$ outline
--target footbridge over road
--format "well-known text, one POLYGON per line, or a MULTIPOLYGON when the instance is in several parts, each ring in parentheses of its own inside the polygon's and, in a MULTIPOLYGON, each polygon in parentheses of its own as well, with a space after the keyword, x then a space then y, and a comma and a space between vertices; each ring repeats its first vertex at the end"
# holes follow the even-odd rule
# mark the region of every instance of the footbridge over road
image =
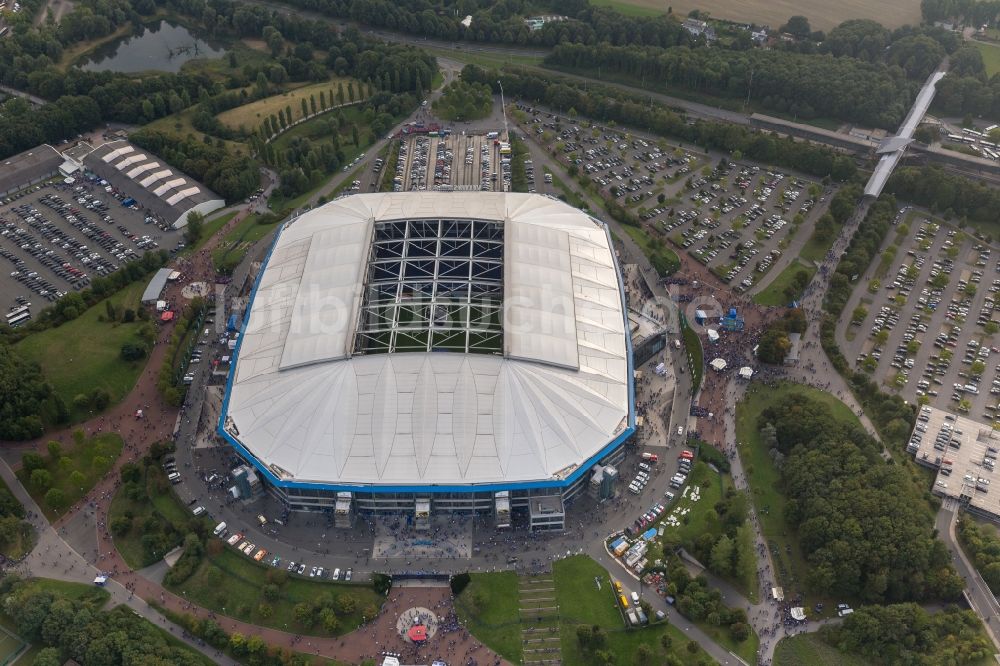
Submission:
POLYGON ((913 134, 926 113, 936 93, 936 85, 946 74, 948 67, 948 58, 944 59, 939 67, 928 78, 918 94, 897 135, 883 141, 875 152, 881 156, 864 190, 865 197, 877 199, 892 173, 902 158, 913 138, 913 134))

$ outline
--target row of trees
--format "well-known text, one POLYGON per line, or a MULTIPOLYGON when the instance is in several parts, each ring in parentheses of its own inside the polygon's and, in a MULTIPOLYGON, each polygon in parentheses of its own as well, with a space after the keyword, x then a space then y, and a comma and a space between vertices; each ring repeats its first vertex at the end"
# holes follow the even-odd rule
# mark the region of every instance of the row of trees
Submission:
MULTIPOLYGON (((709 525, 717 523, 719 530, 707 529, 689 542, 680 544, 716 574, 731 579, 746 580, 752 577, 756 563, 752 532, 747 522, 748 512, 748 500, 746 494, 738 491, 730 486, 721 500, 716 503, 706 521, 709 525)), ((672 555, 677 544, 669 543, 669 538, 664 544, 664 550, 668 556, 672 555)), ((702 447, 712 448, 710 444, 703 443, 702 447)))
POLYGON ((839 316, 846 305, 856 281, 867 269, 877 254, 896 214, 896 200, 890 196, 881 199, 872 205, 864 222, 860 224, 830 280, 823 307, 834 316, 839 316))
POLYGON ((462 80, 493 85, 502 77, 506 94, 542 104, 572 116, 583 115, 601 122, 622 124, 688 142, 704 148, 730 152, 735 159, 750 159, 800 171, 819 177, 832 177, 838 180, 849 180, 855 177, 856 169, 853 160, 828 148, 732 124, 700 120, 691 123, 683 116, 664 106, 649 104, 648 99, 599 85, 586 85, 560 77, 517 68, 498 70, 469 65, 462 70, 462 80))
POLYGON ((685 616, 695 621, 706 621, 715 626, 726 626, 734 640, 741 642, 749 638, 751 631, 745 611, 741 608, 730 608, 725 605, 718 589, 711 587, 703 576, 692 577, 678 556, 669 553, 667 563, 668 593, 675 597, 676 608, 685 616))
MULTIPOLYGON (((800 54, 785 50, 730 51, 726 49, 677 47, 666 49, 566 44, 557 47, 544 59, 547 65, 587 72, 596 72, 616 78, 623 76, 651 88, 676 87, 741 100, 749 98, 769 110, 792 114, 805 119, 825 116, 890 128, 898 126, 906 112, 918 86, 882 63, 874 63, 848 58, 800 54)), ((927 38, 913 38, 927 41, 943 55, 940 46, 927 38)), ((911 68, 924 72, 925 64, 921 60, 911 68)), ((931 61, 931 70, 941 61, 939 57, 931 61)))
POLYGON ((444 89, 440 98, 434 101, 433 108, 436 115, 449 120, 466 121, 478 119, 489 115, 492 107, 493 93, 488 85, 476 83, 468 83, 459 79, 448 84, 444 89))
POLYGON ((64 402, 54 393, 37 364, 28 362, 15 353, 8 343, 0 341, 0 439, 11 440, 22 440, 35 438, 41 435, 50 410, 57 410, 68 419, 68 411, 64 402))
POLYGON ((788 499, 785 518, 796 532, 809 567, 807 577, 811 587, 822 594, 858 598, 872 603, 957 599, 964 583, 951 566, 947 547, 935 538, 923 498, 905 469, 882 458, 882 447, 858 425, 838 420, 825 405, 808 396, 791 395, 760 413, 757 428, 773 433, 769 444, 783 461, 780 466, 782 490, 788 499))

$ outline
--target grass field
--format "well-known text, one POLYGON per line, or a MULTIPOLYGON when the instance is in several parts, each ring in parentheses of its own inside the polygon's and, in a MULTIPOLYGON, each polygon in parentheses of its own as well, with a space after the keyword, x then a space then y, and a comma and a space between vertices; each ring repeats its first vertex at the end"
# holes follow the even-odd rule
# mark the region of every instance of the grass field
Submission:
POLYGON ((662 634, 668 634, 672 640, 671 652, 685 664, 699 663, 703 660, 710 660, 705 652, 699 648, 693 655, 686 650, 688 640, 685 634, 670 624, 658 624, 634 631, 625 631, 623 618, 616 602, 608 572, 588 556, 574 556, 556 562, 553 566, 557 602, 561 610, 562 627, 560 632, 562 653, 562 663, 577 666, 587 666, 598 663, 594 656, 582 651, 576 635, 576 627, 581 624, 602 626, 608 634, 605 649, 615 656, 615 664, 636 664, 635 654, 640 644, 646 644, 662 659, 666 653, 660 643, 662 634), (601 578, 601 590, 597 589, 594 578, 601 578))
POLYGON ((1000 45, 977 41, 971 41, 970 44, 980 51, 984 64, 987 76, 991 77, 995 74, 1000 72, 1000 45))
POLYGON ((249 103, 239 107, 222 112, 218 116, 219 121, 230 128, 237 129, 241 127, 252 130, 260 126, 264 119, 272 114, 276 116, 280 110, 290 107, 293 122, 303 117, 301 102, 304 98, 308 104, 311 96, 315 96, 317 104, 319 104, 320 93, 325 91, 328 105, 332 96, 335 101, 339 83, 344 86, 344 102, 351 101, 347 91, 349 82, 354 84, 355 100, 360 99, 359 83, 347 78, 334 78, 329 81, 311 84, 249 103))
POLYGON ((361 623, 364 609, 371 605, 379 607, 383 601, 370 586, 318 581, 292 576, 282 583, 276 582, 286 574, 284 570, 258 564, 227 546, 219 555, 206 557, 192 576, 182 584, 167 586, 172 591, 201 606, 255 624, 284 630, 288 628, 308 635, 332 635, 317 625, 311 628, 303 627, 295 621, 294 606, 301 602, 312 603, 324 595, 336 597, 348 595, 356 601, 354 611, 339 616, 339 625, 333 636, 351 632, 361 623), (264 618, 259 609, 264 599, 262 589, 272 579, 279 587, 278 598, 268 602, 272 613, 264 618))
POLYGON ((54 508, 44 500, 49 488, 39 488, 30 482, 30 476, 25 469, 19 469, 16 473, 18 478, 49 518, 56 518, 86 494, 107 472, 121 453, 123 446, 122 438, 117 433, 103 433, 84 440, 81 444, 63 449, 60 460, 54 461, 46 453, 44 457, 47 469, 51 476, 51 488, 61 490, 65 495, 64 507, 54 508), (74 479, 75 472, 81 473, 81 477, 74 479))
POLYGON ((692 391, 696 394, 700 387, 703 376, 704 368, 704 351, 700 340, 698 336, 692 328, 684 322, 682 322, 682 335, 685 347, 691 363, 692 381, 692 391))
POLYGON ((514 664, 521 663, 522 653, 521 630, 519 622, 519 596, 517 574, 513 572, 482 573, 470 573, 471 582, 456 600, 456 612, 467 628, 483 643, 514 664))
MULTIPOLYGON (((864 0, 844 0, 834 3, 811 0, 804 2, 795 2, 791 0, 778 0, 774 2, 759 0, 735 4, 728 0, 671 0, 667 5, 671 7, 674 14, 684 18, 694 8, 717 18, 766 24, 776 30, 793 15, 806 15, 813 30, 829 30, 847 19, 872 19, 891 29, 907 24, 916 25, 921 21, 920 0, 888 0, 878 3, 871 3, 864 0)), ((665 4, 658 0, 599 0, 596 4, 611 5, 623 12, 621 5, 627 5, 636 10, 662 10, 665 4)))
POLYGON ((472 46, 462 50, 425 48, 424 50, 438 57, 463 63, 479 65, 485 67, 499 67, 509 64, 524 66, 537 66, 542 63, 543 57, 503 54, 477 51, 476 47, 472 46))
POLYGON ((774 666, 869 666, 872 662, 867 661, 856 655, 843 653, 824 642, 816 634, 803 634, 782 639, 777 644, 772 662, 774 666))
POLYGON ((665 4, 661 3, 629 2, 629 0, 591 0, 591 5, 609 7, 626 16, 657 16, 666 13, 664 9, 665 4))
POLYGON ((162 468, 152 466, 147 468, 144 483, 146 494, 136 501, 127 496, 124 486, 119 489, 111 503, 108 520, 110 526, 117 518, 132 515, 132 527, 127 533, 114 536, 115 547, 132 569, 140 569, 157 561, 172 548, 181 544, 191 522, 197 520, 170 489, 162 468), (149 533, 156 535, 164 534, 164 538, 157 540, 163 552, 158 552, 156 557, 150 555, 143 543, 143 536, 149 533), (155 528, 146 526, 150 519, 156 524, 155 528))
POLYGON ((212 252, 213 265, 221 272, 230 272, 242 259, 253 244, 275 228, 277 222, 266 224, 259 224, 260 215, 254 214, 248 216, 226 234, 212 252))
MULTIPOLYGON (((90 414, 73 406, 73 398, 80 393, 88 395, 96 388, 104 388, 110 395, 112 404, 121 400, 134 386, 145 364, 145 359, 135 362, 121 360, 120 351, 123 344, 134 339, 142 324, 140 320, 130 323, 107 323, 99 320, 107 314, 103 300, 82 313, 75 319, 60 326, 30 335, 15 345, 16 351, 23 357, 40 365, 46 378, 70 409, 73 423, 89 418, 90 414)), ((125 288, 109 298, 117 307, 137 309, 146 281, 142 280, 125 288)))
POLYGON ((203 229, 201 237, 197 242, 193 248, 186 248, 186 253, 190 253, 196 251, 202 247, 223 227, 237 214, 237 210, 218 216, 203 223, 203 229))
POLYGON ((674 251, 668 247, 665 241, 651 234, 644 226, 622 225, 624 230, 641 249, 650 261, 653 267, 661 277, 671 274, 680 267, 680 260, 674 251))
MULTIPOLYGON (((833 395, 805 385, 788 382, 783 382, 765 390, 759 389, 748 394, 746 399, 738 404, 736 416, 736 438, 751 491, 751 497, 756 507, 764 536, 772 547, 773 560, 778 570, 775 574, 785 589, 786 596, 790 597, 798 592, 809 593, 804 587, 807 566, 796 539, 784 518, 787 500, 780 490, 780 476, 760 438, 757 421, 761 412, 792 394, 803 395, 815 399, 827 406, 836 420, 861 425, 856 415, 833 395)), ((831 600, 818 598, 806 601, 809 608, 817 601, 827 602, 831 600)), ((827 608, 835 608, 834 603, 826 603, 827 608)))
POLYGON ((787 306, 791 300, 784 294, 786 288, 791 284, 796 273, 801 270, 806 271, 811 279, 817 270, 814 265, 795 260, 787 266, 762 290, 753 296, 753 302, 764 306, 787 306))

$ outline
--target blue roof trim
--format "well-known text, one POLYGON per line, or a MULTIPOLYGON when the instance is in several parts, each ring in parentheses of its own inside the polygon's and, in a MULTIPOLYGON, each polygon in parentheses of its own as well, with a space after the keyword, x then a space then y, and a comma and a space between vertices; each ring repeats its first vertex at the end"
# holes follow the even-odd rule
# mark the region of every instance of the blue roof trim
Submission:
POLYGON ((418 485, 352 484, 333 484, 283 480, 279 478, 236 439, 224 429, 235 371, 243 338, 260 283, 281 234, 294 218, 282 225, 275 237, 262 264, 248 303, 246 307, 236 347, 233 352, 217 432, 265 477, 275 487, 338 492, 342 491, 368 493, 423 493, 427 494, 465 492, 494 492, 508 490, 550 489, 570 487, 597 462, 622 445, 636 431, 635 391, 632 343, 624 284, 608 226, 604 223, 592 217, 595 222, 603 227, 611 250, 620 292, 627 353, 628 414, 626 427, 598 452, 584 461, 568 478, 536 481, 449 485, 424 484, 418 485))

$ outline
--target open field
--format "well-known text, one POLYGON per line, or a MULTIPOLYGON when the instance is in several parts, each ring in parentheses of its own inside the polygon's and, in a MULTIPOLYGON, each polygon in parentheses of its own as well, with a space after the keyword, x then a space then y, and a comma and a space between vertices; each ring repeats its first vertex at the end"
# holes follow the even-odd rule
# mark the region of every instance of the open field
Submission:
POLYGON ((293 627, 301 633, 313 635, 340 635, 354 630, 363 620, 363 613, 369 607, 379 608, 382 600, 370 586, 362 584, 337 583, 286 575, 285 566, 275 568, 256 563, 227 546, 219 555, 205 557, 192 576, 180 585, 168 585, 169 589, 201 606, 242 620, 277 629, 293 627), (294 606, 302 602, 314 604, 330 596, 341 610, 348 608, 344 599, 354 599, 349 611, 337 613, 338 624, 333 631, 326 631, 320 622, 307 628, 295 620, 294 606), (266 602, 263 588, 270 582, 277 586, 277 596, 266 602), (262 607, 270 607, 266 612, 261 612, 262 607))
POLYGON ((597 6, 605 6, 613 9, 626 16, 657 16, 665 13, 664 4, 662 3, 633 2, 628 0, 592 0, 590 4, 597 6))
MULTIPOLYGON (((814 1, 802 3, 785 0, 770 2, 759 0, 743 3, 733 3, 728 0, 683 0, 668 3, 675 15, 683 17, 694 9, 706 12, 717 18, 766 24, 776 29, 794 15, 803 15, 808 18, 813 29, 828 30, 848 19, 872 19, 891 29, 907 24, 916 25, 921 21, 919 0, 887 0, 877 3, 871 3, 864 0, 841 0, 835 3, 814 1)), ((638 15, 641 11, 662 13, 665 4, 658 0, 599 0, 596 4, 612 6, 625 14, 638 15)))
POLYGON ((761 291, 753 296, 752 301, 758 304, 769 306, 786 306, 791 301, 785 294, 785 289, 791 285, 794 277, 800 270, 808 273, 810 280, 817 270, 813 264, 805 264, 796 259, 786 267, 761 291))
POLYGON ((425 48, 424 50, 440 58, 456 61, 466 64, 473 64, 485 67, 501 67, 509 64, 523 66, 537 66, 541 65, 543 58, 534 56, 505 54, 479 51, 473 46, 463 50, 425 48))
POLYGON ((456 598, 455 607, 459 617, 476 638, 512 663, 520 663, 522 659, 522 646, 521 627, 518 621, 519 596, 517 574, 512 571, 491 573, 470 573, 471 581, 464 591, 456 598))
POLYGON ((340 103, 337 99, 338 86, 342 83, 344 90, 344 102, 349 102, 348 84, 353 82, 355 93, 355 100, 360 99, 359 83, 347 78, 336 78, 329 81, 299 87, 281 94, 271 96, 224 112, 218 115, 219 121, 230 128, 237 129, 243 127, 249 130, 255 129, 263 122, 264 118, 290 107, 293 121, 303 118, 301 102, 304 98, 308 104, 311 96, 315 96, 318 105, 321 91, 326 93, 328 106, 332 95, 335 104, 340 103))
POLYGON ((868 666, 869 662, 856 655, 843 653, 824 642, 816 634, 803 634, 786 638, 779 641, 776 647, 773 660, 774 666, 868 666))
POLYGON ((970 41, 971 44, 980 51, 984 63, 987 76, 991 77, 1000 71, 1000 45, 987 43, 979 41, 970 41))
POLYGON ((699 663, 708 656, 699 648, 695 655, 686 651, 688 639, 680 630, 667 623, 650 626, 634 631, 626 631, 621 613, 615 599, 608 572, 588 556, 574 556, 556 562, 553 566, 557 602, 560 608, 562 625, 560 633, 563 663, 584 666, 598 663, 593 653, 584 653, 577 638, 576 627, 581 624, 601 626, 607 633, 606 650, 616 656, 616 664, 636 664, 635 654, 640 645, 648 645, 656 655, 664 655, 665 651, 661 644, 661 635, 668 634, 672 641, 671 652, 685 664, 699 663), (600 578, 602 582, 601 590, 596 589, 595 578, 600 578))
MULTIPOLYGON (((134 339, 143 324, 141 320, 112 324, 100 321, 107 314, 103 300, 82 313, 75 319, 60 326, 30 335, 15 345, 16 351, 27 360, 38 362, 46 378, 70 408, 73 423, 86 418, 90 415, 74 406, 73 399, 80 394, 89 395, 96 387, 107 390, 113 404, 119 401, 132 389, 147 360, 132 362, 123 361, 119 353, 123 344, 134 339)), ((147 280, 141 280, 125 288, 109 298, 117 307, 137 309, 147 280)))
MULTIPOLYGON (((746 399, 738 404, 736 416, 736 438, 751 491, 751 498, 756 507, 764 536, 771 548, 778 580, 785 588, 786 595, 790 596, 800 592, 808 592, 804 588, 807 566, 797 540, 788 526, 785 516, 787 499, 781 492, 780 473, 773 463, 761 439, 757 424, 758 417, 766 409, 792 394, 808 396, 826 405, 836 420, 850 422, 860 426, 857 416, 843 403, 831 394, 802 384, 782 382, 774 386, 748 393, 746 399)), ((813 602, 830 600, 809 598, 806 605, 811 606, 813 602)))

